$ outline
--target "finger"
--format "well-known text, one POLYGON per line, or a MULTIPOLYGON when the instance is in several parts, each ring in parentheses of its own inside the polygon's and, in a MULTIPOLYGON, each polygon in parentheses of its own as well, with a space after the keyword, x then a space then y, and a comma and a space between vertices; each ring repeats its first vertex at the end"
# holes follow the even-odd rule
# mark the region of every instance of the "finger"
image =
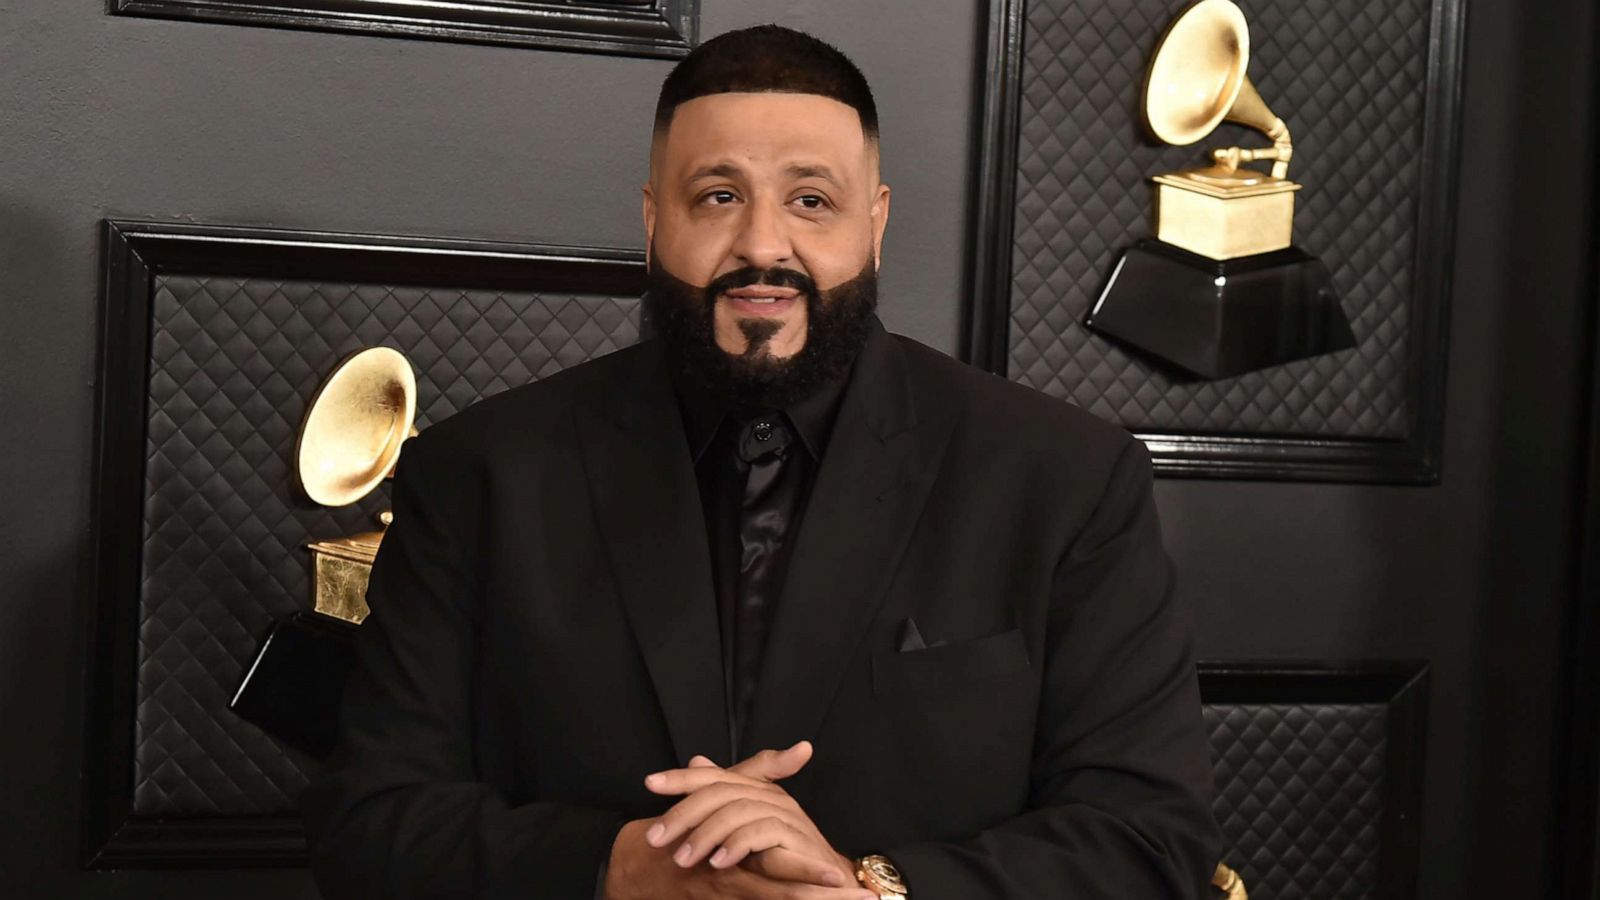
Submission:
POLYGON ((764 750, 730 767, 730 771, 761 780, 775 781, 792 776, 801 770, 813 757, 814 747, 810 742, 803 740, 784 750, 764 750))
POLYGON ((688 767, 693 768, 718 768, 714 762, 707 757, 697 754, 689 760, 688 767))
POLYGON ((804 836, 760 820, 738 830, 729 836, 708 861, 714 868, 725 868, 738 865, 774 880, 801 882, 833 887, 843 887, 853 883, 853 879, 840 870, 836 862, 817 858, 812 852, 785 845, 786 840, 805 845, 804 836))
POLYGON ((766 898, 782 898, 782 900, 879 900, 877 895, 858 886, 839 888, 824 887, 803 883, 779 883, 780 887, 776 892, 760 895, 766 898))
MULTIPOLYGON (((799 852, 799 848, 789 833, 780 828, 769 819, 755 821, 728 834, 707 860, 713 868, 727 868, 747 862, 747 857, 768 851, 799 852)), ((752 865, 746 867, 754 869, 754 860, 748 860, 752 865)), ((812 880, 802 877, 790 880, 812 880)), ((829 883, 824 881, 818 881, 819 885, 829 883)))
POLYGON ((694 792, 666 811, 646 833, 644 840, 653 847, 664 847, 680 839, 690 831, 699 826, 725 805, 742 800, 758 800, 769 803, 776 809, 780 805, 798 811, 798 805, 785 794, 752 786, 733 783, 718 783, 694 792))
POLYGON ((732 770, 711 766, 667 770, 650 774, 644 779, 645 786, 654 793, 665 795, 683 795, 699 790, 709 785, 724 782, 744 785, 757 788, 781 790, 775 788, 768 781, 747 776, 732 770))
MULTIPOLYGON (((828 886, 834 875, 839 875, 838 870, 825 865, 813 857, 786 847, 778 846, 753 853, 744 859, 739 865, 743 868, 773 880, 815 884, 828 886)), ((855 886, 853 875, 841 879, 837 886, 855 886)))
MULTIPOLYGON (((751 827, 757 832, 756 842, 765 842, 765 846, 786 846, 800 851, 805 847, 805 836, 791 819, 793 814, 760 800, 739 799, 722 806, 689 832, 673 858, 681 866, 688 867, 712 856, 733 834, 751 827)), ((726 868, 717 864, 714 868, 726 868)))
POLYGON ((815 885, 798 883, 782 885, 775 891, 770 890, 754 895, 765 900, 879 900, 878 895, 857 887, 841 888, 820 887, 815 885))
POLYGON ((833 888, 798 882, 775 881, 755 873, 741 869, 718 872, 719 885, 727 895, 745 900, 879 900, 874 894, 854 885, 841 888, 833 888))

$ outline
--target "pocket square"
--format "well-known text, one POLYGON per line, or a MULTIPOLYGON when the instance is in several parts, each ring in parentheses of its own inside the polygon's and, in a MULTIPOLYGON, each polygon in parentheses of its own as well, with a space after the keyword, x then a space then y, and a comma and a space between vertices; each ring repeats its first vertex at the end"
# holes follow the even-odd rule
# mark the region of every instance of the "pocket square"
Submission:
POLYGON ((914 620, 909 618, 905 620, 899 644, 899 652, 905 652, 926 649, 943 645, 946 641, 935 641, 931 643, 925 642, 914 620))

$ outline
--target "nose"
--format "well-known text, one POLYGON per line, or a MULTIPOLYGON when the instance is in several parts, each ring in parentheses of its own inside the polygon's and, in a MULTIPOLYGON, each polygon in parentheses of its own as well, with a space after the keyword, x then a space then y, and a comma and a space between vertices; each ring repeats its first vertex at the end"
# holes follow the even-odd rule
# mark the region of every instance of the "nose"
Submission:
POLYGON ((788 262, 792 257, 793 251, 781 212, 764 203, 749 203, 739 226, 739 231, 731 248, 731 253, 742 265, 762 269, 770 269, 788 262))

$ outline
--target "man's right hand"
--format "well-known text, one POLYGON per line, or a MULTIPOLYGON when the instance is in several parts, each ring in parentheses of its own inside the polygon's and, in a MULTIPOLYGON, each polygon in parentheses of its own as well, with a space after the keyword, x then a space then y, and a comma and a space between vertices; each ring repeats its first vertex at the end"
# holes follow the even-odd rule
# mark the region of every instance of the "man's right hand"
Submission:
POLYGON ((833 888, 791 881, 775 880, 738 866, 718 870, 704 863, 685 869, 673 861, 670 849, 651 847, 643 837, 656 818, 631 821, 623 826, 613 845, 604 888, 604 900, 877 900, 875 895, 857 886, 833 888))

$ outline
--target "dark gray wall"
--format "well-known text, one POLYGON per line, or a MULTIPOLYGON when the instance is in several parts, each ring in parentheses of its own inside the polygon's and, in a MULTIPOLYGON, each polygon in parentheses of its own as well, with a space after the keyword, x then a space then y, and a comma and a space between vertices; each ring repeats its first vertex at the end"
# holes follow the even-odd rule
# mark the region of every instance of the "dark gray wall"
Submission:
MULTIPOLYGON (((8 514, 0 542, 0 792, 0 894, 30 897, 314 897, 304 872, 80 873, 76 869, 94 372, 98 220, 113 217, 638 247, 638 194, 654 92, 668 65, 659 61, 110 17, 101 0, 0 0, 0 417, 8 514)), ((1432 489, 1165 481, 1157 489, 1185 589, 1205 608, 1200 651, 1208 658, 1422 657, 1434 663, 1424 841, 1423 897, 1539 896, 1547 865, 1560 614, 1567 597, 1581 358, 1583 233, 1593 162, 1589 0, 1470 2, 1464 172, 1453 304, 1444 483, 1432 489)), ((980 0, 704 0, 704 33, 775 19, 813 31, 853 54, 873 82, 884 118, 885 177, 895 189, 885 263, 884 316, 891 327, 954 353, 962 323, 974 68, 984 20, 980 0)))
POLYGON ((1470 2, 1463 166, 1452 317, 1444 480, 1425 490, 1271 485, 1164 485, 1162 495, 1189 582, 1213 611, 1202 644, 1213 655, 1415 656, 1431 659, 1434 672, 1424 824, 1424 897, 1546 896, 1550 863, 1552 781, 1550 736, 1555 724, 1562 616, 1571 588, 1574 493, 1590 298, 1583 296, 1595 173, 1594 10, 1590 3, 1556 0, 1534 4, 1470 2))
POLYGON ((1443 481, 1432 488, 1173 482, 1157 486, 1169 538, 1188 589, 1207 609, 1200 647, 1210 657, 1400 657, 1429 659, 1433 672, 1424 817, 1422 898, 1544 897, 1549 884, 1552 794, 1551 758, 1563 611, 1572 589, 1574 486, 1586 369, 1588 221, 1595 174, 1593 0, 1542 0, 1535 4, 1469 2, 1461 191, 1452 305, 1443 481))
MULTIPOLYGON (((0 740, 0 895, 107 896, 176 896, 313 897, 306 874, 75 873, 87 599, 84 592, 89 516, 99 219, 116 217, 631 247, 643 246, 639 207, 654 94, 671 64, 661 61, 107 16, 104 0, 0 1, 0 331, 0 422, 6 433, 1 474, 13 500, 0 537, 0 728, 18 733, 0 740)), ((888 143, 883 172, 894 188, 884 270, 885 316, 892 327, 953 351, 958 335, 977 10, 971 0, 918 0, 910 17, 848 0, 706 0, 702 20, 705 35, 777 18, 830 39, 858 59, 875 86, 888 143)))

